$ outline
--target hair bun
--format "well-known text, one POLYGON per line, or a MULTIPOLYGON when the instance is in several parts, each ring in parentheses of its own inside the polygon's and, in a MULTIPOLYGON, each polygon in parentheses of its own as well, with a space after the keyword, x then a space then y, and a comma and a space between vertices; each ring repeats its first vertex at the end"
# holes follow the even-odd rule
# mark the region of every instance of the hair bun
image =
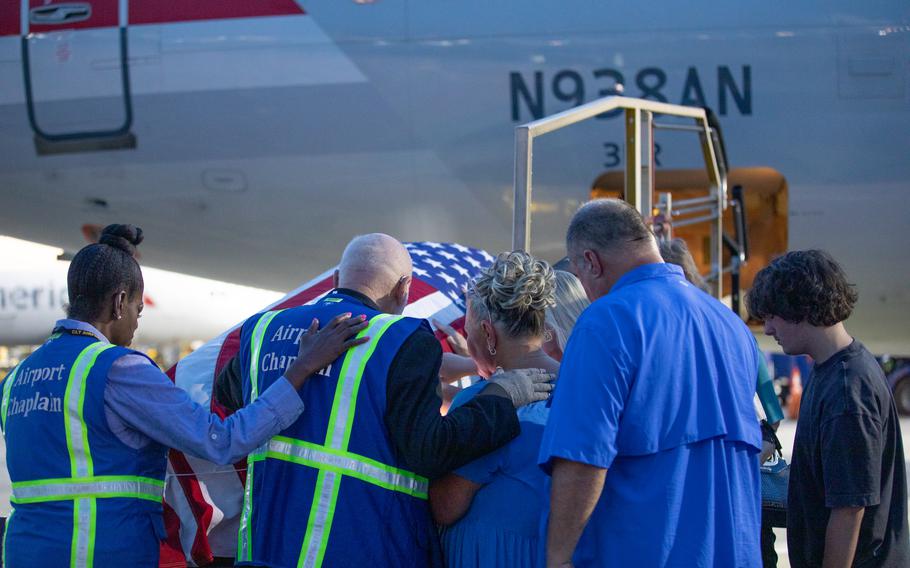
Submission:
POLYGON ((104 228, 98 242, 123 251, 134 257, 137 252, 137 247, 143 240, 143 234, 142 229, 128 224, 111 224, 104 228))
POLYGON ((489 306, 498 312, 516 311, 519 316, 529 311, 541 311, 555 304, 555 279, 553 271, 548 263, 535 259, 530 255, 521 251, 501 253, 492 265, 485 272, 480 283, 489 306))
POLYGON ((545 310, 555 304, 555 276, 552 268, 544 261, 536 260, 528 253, 521 251, 514 251, 500 254, 493 263, 478 276, 473 285, 472 297, 476 298, 483 313, 490 313, 490 317, 504 323, 512 336, 517 337, 529 333, 533 335, 543 334, 545 310))

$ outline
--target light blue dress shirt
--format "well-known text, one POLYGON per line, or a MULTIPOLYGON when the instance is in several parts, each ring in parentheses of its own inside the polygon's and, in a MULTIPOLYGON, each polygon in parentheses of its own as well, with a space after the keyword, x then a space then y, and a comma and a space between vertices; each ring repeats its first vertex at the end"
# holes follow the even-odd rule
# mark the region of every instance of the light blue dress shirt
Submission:
MULTIPOLYGON (((146 358, 139 355, 127 355, 115 361, 108 374, 104 401, 108 425, 121 441, 132 448, 139 449, 154 441, 170 448, 222 465, 239 461, 268 439, 291 425, 304 410, 303 402, 289 381, 283 377, 263 392, 255 402, 223 420, 192 400, 187 392, 174 385, 170 378, 146 358)), ((86 331, 95 334, 101 341, 109 342, 102 333, 88 323, 71 319, 58 320, 55 326, 86 331)))

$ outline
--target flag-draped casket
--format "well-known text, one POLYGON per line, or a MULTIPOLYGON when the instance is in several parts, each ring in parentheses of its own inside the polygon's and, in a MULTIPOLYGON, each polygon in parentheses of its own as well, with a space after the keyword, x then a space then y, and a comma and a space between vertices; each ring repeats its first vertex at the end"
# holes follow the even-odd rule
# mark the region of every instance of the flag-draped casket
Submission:
MULTIPOLYGON (((229 466, 219 466, 172 449, 169 454, 164 510, 167 539, 162 548, 161 567, 173 568, 187 566, 187 561, 202 566, 211 563, 214 557, 233 557, 236 551, 238 523, 242 505, 246 466, 245 461, 229 466)), ((483 251, 455 244, 421 242, 406 244, 414 263, 413 280, 405 315, 436 320, 463 329, 464 311, 464 290, 471 279, 494 258, 483 251)), ((168 375, 198 403, 210 406, 213 412, 223 417, 230 413, 212 398, 213 384, 224 365, 238 352, 241 321, 236 326, 201 347, 168 370, 168 375)), ((265 310, 292 307, 314 302, 332 289, 332 268, 293 291, 265 310)), ((445 350, 450 350, 441 331, 435 331, 445 350)))

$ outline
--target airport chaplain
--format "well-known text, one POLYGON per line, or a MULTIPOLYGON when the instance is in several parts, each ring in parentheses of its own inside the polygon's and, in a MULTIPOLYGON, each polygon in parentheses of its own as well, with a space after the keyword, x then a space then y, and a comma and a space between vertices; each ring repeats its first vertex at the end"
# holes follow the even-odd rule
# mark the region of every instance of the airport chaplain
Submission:
POLYGON ((3 546, 5 568, 157 567, 160 541, 163 536, 162 504, 167 446, 221 464, 235 462, 298 418, 303 410, 297 391, 313 374, 359 340, 350 338, 366 326, 356 318, 338 318, 320 331, 312 330, 301 339, 295 363, 269 389, 261 391, 258 402, 223 421, 190 399, 188 394, 174 385, 149 358, 126 347, 131 343, 142 307, 143 283, 134 248, 142 239, 141 229, 126 225, 111 225, 104 230, 99 243, 84 247, 74 258, 68 271, 69 319, 60 320, 48 341, 11 371, 2 383, 1 419, 7 448, 6 461, 12 483, 12 511, 3 546))
POLYGON ((551 376, 535 371, 500 373, 473 401, 442 417, 438 393, 441 347, 425 321, 399 315, 407 304, 413 264, 403 244, 385 234, 372 234, 355 238, 346 248, 334 277, 336 288, 314 304, 257 315, 246 322, 242 329, 240 360, 245 404, 253 403, 281 374, 273 363, 293 352, 296 335, 314 319, 321 321, 344 313, 365 314, 370 326, 360 334, 370 339, 321 371, 324 376, 301 391, 307 414, 249 456, 245 499, 240 526, 237 565, 283 567, 417 567, 442 565, 438 539, 427 505, 428 478, 437 477, 509 442, 520 432, 515 407, 548 397, 551 376))

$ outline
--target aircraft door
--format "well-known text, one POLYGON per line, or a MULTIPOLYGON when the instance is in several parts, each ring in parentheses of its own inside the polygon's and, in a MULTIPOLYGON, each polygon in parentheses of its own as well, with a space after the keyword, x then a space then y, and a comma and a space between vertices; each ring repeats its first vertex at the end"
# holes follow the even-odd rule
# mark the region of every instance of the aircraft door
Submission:
POLYGON ((132 122, 127 37, 127 0, 22 0, 22 58, 25 95, 29 122, 33 130, 37 152, 41 154, 135 147, 135 138, 130 131, 132 122))

